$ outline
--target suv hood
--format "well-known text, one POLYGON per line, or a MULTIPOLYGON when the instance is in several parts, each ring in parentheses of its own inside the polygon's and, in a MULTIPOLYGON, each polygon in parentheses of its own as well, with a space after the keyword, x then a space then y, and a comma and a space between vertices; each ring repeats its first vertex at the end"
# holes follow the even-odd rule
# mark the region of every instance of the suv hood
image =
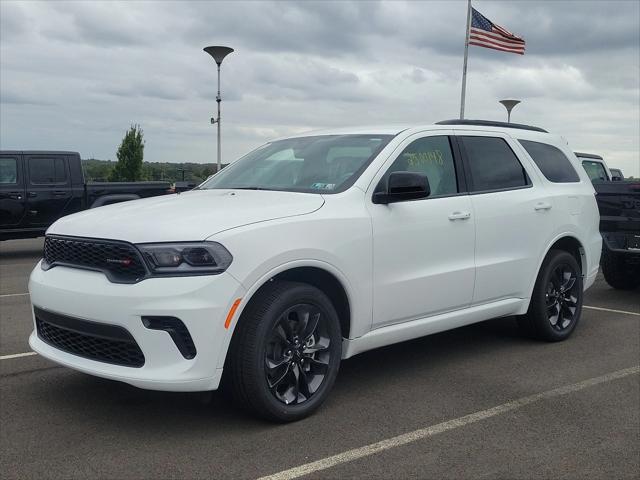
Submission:
POLYGON ((310 213, 319 209, 325 203, 322 195, 290 192, 242 190, 196 190, 180 194, 162 196, 114 204, 85 211, 61 218, 48 229, 48 234, 123 240, 133 243, 203 240, 219 232, 249 224, 310 213))

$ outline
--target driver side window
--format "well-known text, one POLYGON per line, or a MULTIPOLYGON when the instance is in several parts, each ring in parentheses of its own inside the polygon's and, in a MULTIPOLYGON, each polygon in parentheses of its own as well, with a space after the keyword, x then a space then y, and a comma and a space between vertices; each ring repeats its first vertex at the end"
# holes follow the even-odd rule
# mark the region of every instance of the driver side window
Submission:
POLYGON ((386 184, 389 175, 394 172, 404 171, 421 173, 427 176, 431 191, 430 197, 452 195, 458 193, 458 188, 454 160, 449 137, 444 135, 424 137, 414 141, 404 149, 385 174, 381 181, 382 185, 386 184))

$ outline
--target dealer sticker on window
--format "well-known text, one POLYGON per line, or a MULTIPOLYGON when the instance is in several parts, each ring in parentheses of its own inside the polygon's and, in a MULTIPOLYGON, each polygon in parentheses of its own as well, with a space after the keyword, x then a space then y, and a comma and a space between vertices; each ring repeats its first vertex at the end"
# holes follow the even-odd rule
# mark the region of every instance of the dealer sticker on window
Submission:
POLYGON ((316 183, 312 184, 311 188, 316 189, 323 189, 328 190, 333 189, 335 188, 335 184, 331 183, 316 183))

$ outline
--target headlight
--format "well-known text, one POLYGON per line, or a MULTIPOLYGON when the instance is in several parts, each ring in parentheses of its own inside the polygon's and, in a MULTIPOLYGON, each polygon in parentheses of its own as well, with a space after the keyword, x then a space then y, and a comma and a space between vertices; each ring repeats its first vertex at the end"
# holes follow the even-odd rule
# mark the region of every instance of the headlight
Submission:
POLYGON ((232 262, 233 258, 226 248, 217 242, 196 242, 192 243, 137 244, 153 274, 162 275, 195 275, 218 274, 226 270, 232 262))

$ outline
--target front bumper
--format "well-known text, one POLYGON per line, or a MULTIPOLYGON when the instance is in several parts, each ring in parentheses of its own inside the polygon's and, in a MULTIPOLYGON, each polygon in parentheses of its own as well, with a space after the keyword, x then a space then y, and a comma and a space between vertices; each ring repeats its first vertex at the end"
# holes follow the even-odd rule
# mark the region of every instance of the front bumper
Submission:
POLYGON ((29 289, 33 306, 49 312, 94 322, 122 327, 129 332, 144 354, 144 365, 138 368, 105 363, 62 351, 39 338, 35 328, 29 339, 31 348, 43 356, 55 362, 86 373, 127 383, 140 388, 171 391, 203 391, 216 389, 220 381, 224 359, 231 332, 224 327, 226 316, 235 300, 244 296, 245 290, 231 275, 224 273, 219 275, 163 278, 150 278, 135 284, 117 284, 109 282, 102 273, 64 267, 56 267, 44 272, 38 264, 30 276, 29 289), (193 340, 197 353, 193 359, 185 358, 168 332, 146 328, 142 321, 142 316, 169 316, 179 318, 187 328, 193 340))

